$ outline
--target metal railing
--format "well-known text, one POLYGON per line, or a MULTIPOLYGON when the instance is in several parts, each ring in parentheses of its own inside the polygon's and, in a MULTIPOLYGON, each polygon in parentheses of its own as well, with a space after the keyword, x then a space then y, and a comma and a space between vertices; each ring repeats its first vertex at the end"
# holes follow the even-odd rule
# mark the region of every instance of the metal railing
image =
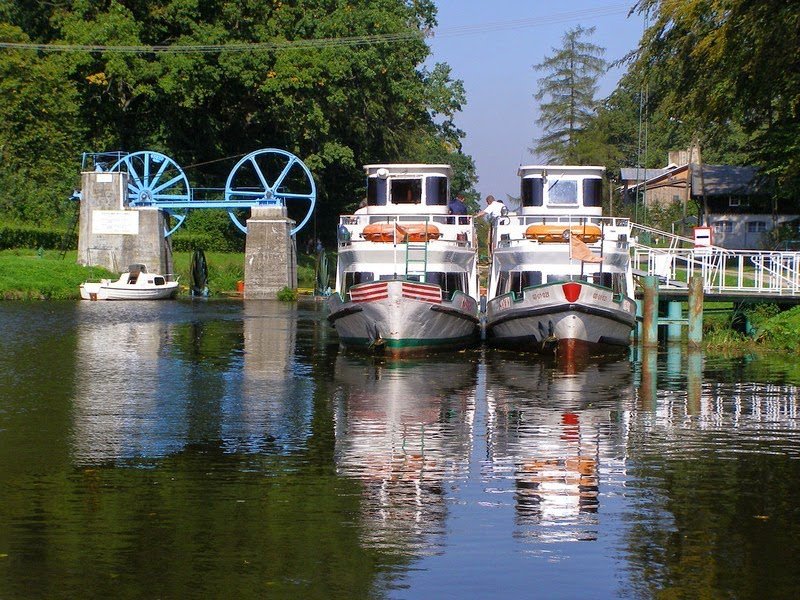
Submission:
POLYGON ((702 275, 704 291, 708 293, 757 294, 796 296, 800 294, 800 252, 745 250, 730 250, 715 246, 694 247, 694 240, 632 223, 631 257, 634 273, 657 276, 666 287, 687 287, 691 276, 702 275), (642 242, 642 232, 658 240, 658 246, 642 242))

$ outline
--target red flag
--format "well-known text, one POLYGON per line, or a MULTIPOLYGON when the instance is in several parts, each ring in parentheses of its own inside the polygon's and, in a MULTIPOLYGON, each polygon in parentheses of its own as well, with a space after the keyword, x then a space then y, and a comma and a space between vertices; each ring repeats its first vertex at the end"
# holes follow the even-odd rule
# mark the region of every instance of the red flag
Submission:
POLYGON ((594 254, 591 250, 578 236, 571 232, 570 237, 570 256, 583 262, 598 263, 602 262, 603 258, 594 254))

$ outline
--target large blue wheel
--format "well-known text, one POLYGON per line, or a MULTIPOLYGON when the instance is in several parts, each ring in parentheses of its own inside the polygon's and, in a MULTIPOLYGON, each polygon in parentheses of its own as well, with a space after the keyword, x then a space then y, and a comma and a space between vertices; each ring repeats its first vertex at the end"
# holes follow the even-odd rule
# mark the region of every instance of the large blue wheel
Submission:
MULTIPOLYGON (((253 201, 263 205, 289 206, 290 202, 300 217, 297 224, 291 231, 292 236, 307 223, 313 213, 316 200, 316 190, 315 183, 310 171, 298 157, 289 152, 273 148, 268 148, 252 152, 241 159, 233 168, 226 183, 225 194, 225 201, 253 201)), ((247 232, 246 225, 242 224, 234 210, 229 210, 229 215, 231 219, 242 232, 247 232)))
MULTIPOLYGON (((128 174, 128 201, 131 206, 158 206, 160 202, 175 201, 190 201, 192 195, 188 179, 178 164, 166 155, 153 151, 140 151, 126 155, 111 167, 111 171, 125 170, 128 174)), ((188 210, 171 208, 166 211, 175 221, 174 227, 165 231, 165 237, 169 236, 180 227, 188 214, 188 210)))

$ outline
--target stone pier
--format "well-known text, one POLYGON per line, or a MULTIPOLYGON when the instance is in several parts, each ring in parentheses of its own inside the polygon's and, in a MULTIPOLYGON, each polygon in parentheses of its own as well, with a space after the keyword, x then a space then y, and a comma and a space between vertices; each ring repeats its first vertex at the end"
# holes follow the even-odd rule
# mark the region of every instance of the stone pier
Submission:
POLYGON ((78 252, 77 264, 89 266, 100 266, 116 273, 124 272, 130 264, 144 263, 150 271, 167 275, 174 273, 170 240, 164 237, 167 215, 162 211, 155 208, 133 208, 127 205, 127 174, 119 172, 83 172, 82 177, 82 189, 80 210, 78 252))
POLYGON ((251 215, 247 222, 247 233, 245 255, 244 299, 276 299, 278 291, 285 287, 297 289, 297 260, 295 239, 290 236, 295 222, 287 217, 286 207, 270 207, 258 206, 251 209, 251 215))

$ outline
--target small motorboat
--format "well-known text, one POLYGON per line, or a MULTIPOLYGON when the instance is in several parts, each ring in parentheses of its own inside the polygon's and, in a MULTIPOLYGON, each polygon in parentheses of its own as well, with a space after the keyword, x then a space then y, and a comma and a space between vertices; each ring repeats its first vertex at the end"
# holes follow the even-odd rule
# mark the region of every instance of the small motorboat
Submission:
POLYGON ((178 293, 178 281, 169 281, 166 276, 148 272, 145 264, 134 264, 129 266, 128 271, 122 274, 118 280, 102 279, 98 282, 86 282, 80 285, 81 298, 85 300, 153 300, 173 298, 178 293))

